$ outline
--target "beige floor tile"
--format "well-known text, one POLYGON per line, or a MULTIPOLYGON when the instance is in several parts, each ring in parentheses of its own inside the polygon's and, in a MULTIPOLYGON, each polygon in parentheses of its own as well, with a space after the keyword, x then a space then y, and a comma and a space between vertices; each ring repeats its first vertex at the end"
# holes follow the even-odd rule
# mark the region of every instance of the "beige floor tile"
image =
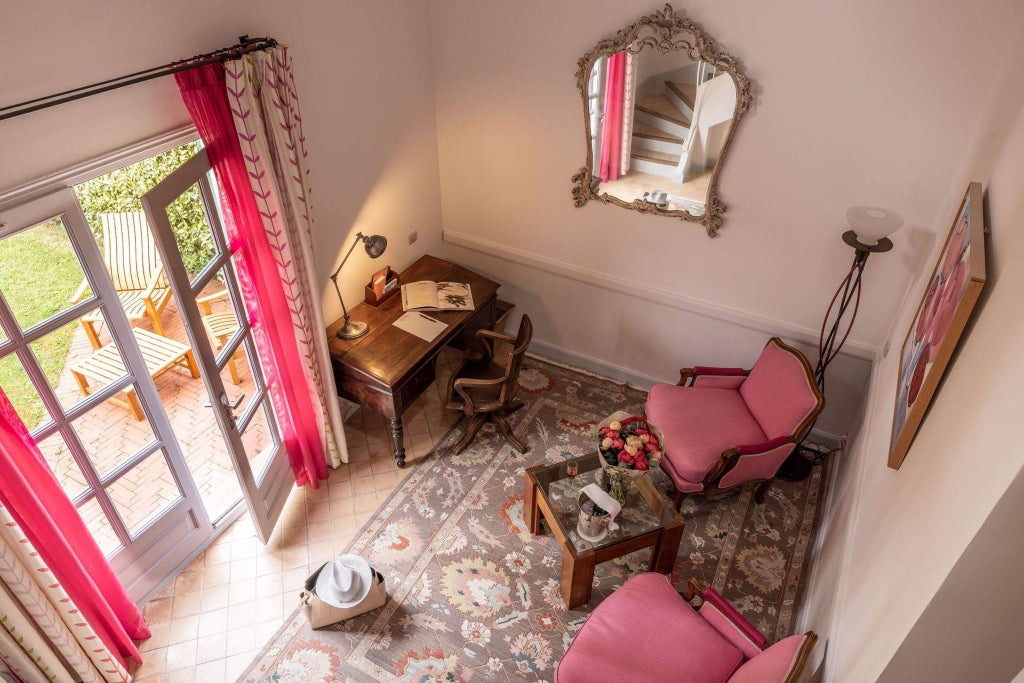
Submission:
POLYGON ((198 634, 198 624, 199 618, 198 614, 178 619, 173 619, 170 623, 170 628, 168 634, 168 645, 172 645, 196 639, 198 634))
POLYGON ((171 620, 171 615, 173 602, 173 598, 168 598, 164 598, 152 600, 145 606, 144 613, 145 620, 150 623, 157 623, 171 620))
POLYGON ((204 663, 197 666, 195 670, 194 680, 198 683, 221 683, 226 680, 226 659, 221 659, 204 663))
POLYGON ((191 592, 181 595, 177 595, 173 598, 172 619, 176 619, 199 614, 200 610, 200 592, 191 592))
POLYGON ((362 495, 354 496, 353 501, 353 508, 356 514, 364 513, 376 510, 378 503, 377 499, 374 493, 370 493, 362 495))
POLYGON ((330 485, 330 501, 349 499, 353 494, 353 485, 350 479, 347 481, 332 481, 330 485))
POLYGON ((166 668, 169 672, 177 669, 194 667, 196 663, 197 651, 197 639, 193 639, 183 642, 170 645, 167 648, 166 668))
POLYGON ((226 634, 226 653, 228 657, 251 651, 256 648, 255 628, 255 624, 249 624, 232 630, 229 630, 226 634))
POLYGON ((196 662, 200 664, 222 659, 227 656, 226 641, 226 632, 222 631, 221 632, 206 636, 201 636, 197 641, 197 649, 196 662))
POLYGON ((226 631, 228 627, 228 609, 224 608, 201 613, 199 616, 198 631, 198 638, 201 639, 226 631))
POLYGON ((352 496, 358 496, 373 492, 375 488, 373 477, 371 474, 371 476, 363 477, 351 481, 352 496))
POLYGON ((211 611, 228 607, 229 601, 229 584, 225 584, 211 588, 204 588, 201 595, 201 608, 203 612, 211 611))

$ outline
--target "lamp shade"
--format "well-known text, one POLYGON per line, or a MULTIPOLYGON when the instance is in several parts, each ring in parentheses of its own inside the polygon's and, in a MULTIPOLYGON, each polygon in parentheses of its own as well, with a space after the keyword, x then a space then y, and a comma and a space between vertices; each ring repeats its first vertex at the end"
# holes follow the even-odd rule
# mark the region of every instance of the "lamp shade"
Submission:
POLYGON ((861 205, 849 208, 846 213, 848 224, 856 234, 858 241, 866 245, 875 245, 880 240, 887 237, 898 230, 903 224, 903 219, 897 213, 878 207, 861 205))
POLYGON ((382 255, 385 251, 387 246, 387 241, 385 237, 381 235, 371 235, 363 238, 365 249, 370 258, 375 259, 382 255))

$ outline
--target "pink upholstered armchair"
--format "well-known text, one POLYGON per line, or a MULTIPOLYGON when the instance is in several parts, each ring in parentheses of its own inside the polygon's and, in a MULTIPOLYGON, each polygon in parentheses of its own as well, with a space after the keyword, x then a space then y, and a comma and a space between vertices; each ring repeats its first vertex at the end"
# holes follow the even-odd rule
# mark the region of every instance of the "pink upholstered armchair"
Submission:
POLYGON ((691 683, 797 683, 817 638, 813 632, 787 637, 769 646, 765 637, 731 605, 713 590, 703 588, 692 578, 686 595, 680 597, 666 576, 654 572, 636 576, 602 602, 585 622, 556 669, 555 683, 599 683, 605 681, 632 683, 686 682, 691 683), (699 595, 703 603, 696 610, 686 602, 699 595))
POLYGON ((650 391, 646 405, 647 418, 661 430, 664 436, 664 455, 662 465, 676 488, 675 500, 677 509, 685 495, 698 492, 708 494, 752 481, 764 482, 758 490, 759 499, 764 493, 764 488, 809 429, 824 406, 824 400, 806 358, 797 350, 773 336, 768 342, 752 369, 700 367, 682 369, 678 385, 656 384, 650 391))

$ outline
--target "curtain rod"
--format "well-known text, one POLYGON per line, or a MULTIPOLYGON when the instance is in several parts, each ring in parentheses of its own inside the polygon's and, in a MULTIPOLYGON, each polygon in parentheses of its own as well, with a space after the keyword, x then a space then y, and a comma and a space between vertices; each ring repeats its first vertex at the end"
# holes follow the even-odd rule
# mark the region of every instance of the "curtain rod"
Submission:
POLYGON ((0 121, 131 85, 211 63, 225 61, 251 52, 274 47, 278 45, 277 41, 269 37, 250 39, 247 35, 239 36, 238 44, 159 66, 84 86, 7 106, 0 108, 0 121))

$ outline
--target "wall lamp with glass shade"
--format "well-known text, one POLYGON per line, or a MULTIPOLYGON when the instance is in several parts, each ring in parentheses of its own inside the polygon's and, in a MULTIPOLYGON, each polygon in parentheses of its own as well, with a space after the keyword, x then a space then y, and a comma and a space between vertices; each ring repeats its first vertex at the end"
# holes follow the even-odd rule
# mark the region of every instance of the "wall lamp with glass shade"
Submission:
MULTIPOLYGON (((892 211, 878 207, 861 205, 849 208, 845 213, 850 229, 842 234, 843 242, 855 250, 853 264, 834 294, 821 327, 818 346, 818 359, 814 372, 815 380, 824 393, 826 369, 839 353, 850 334, 859 309, 863 269, 870 254, 887 252, 893 248, 893 242, 888 238, 903 225, 903 219, 892 211)), ((812 464, 803 453, 801 448, 796 448, 776 474, 781 478, 794 481, 805 479, 810 473, 812 464)))
POLYGON ((334 335, 341 339, 355 339, 368 333, 369 329, 368 323, 359 321, 353 323, 350 319, 350 315, 344 303, 338 282, 338 276, 355 247, 362 242, 368 256, 372 259, 378 258, 385 252, 387 245, 387 239, 380 235, 365 236, 359 231, 354 242, 339 266, 330 278, 333 282, 343 309, 345 323, 334 335))

